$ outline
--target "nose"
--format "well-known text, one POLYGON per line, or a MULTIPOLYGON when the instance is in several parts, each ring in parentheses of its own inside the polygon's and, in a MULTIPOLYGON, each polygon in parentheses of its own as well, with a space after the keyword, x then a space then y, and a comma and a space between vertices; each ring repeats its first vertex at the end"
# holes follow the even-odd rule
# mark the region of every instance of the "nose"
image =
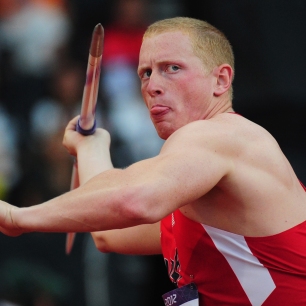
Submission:
POLYGON ((146 89, 150 96, 154 97, 155 96, 161 95, 163 92, 163 87, 162 83, 161 76, 160 76, 156 73, 152 73, 151 75, 146 89))

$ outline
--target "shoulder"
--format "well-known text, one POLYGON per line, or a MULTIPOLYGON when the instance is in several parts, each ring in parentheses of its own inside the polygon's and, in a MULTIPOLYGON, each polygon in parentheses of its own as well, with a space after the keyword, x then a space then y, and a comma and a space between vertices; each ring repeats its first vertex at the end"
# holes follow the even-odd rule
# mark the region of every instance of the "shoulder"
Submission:
POLYGON ((242 139, 244 144, 247 141, 254 141, 258 139, 268 138, 272 141, 273 137, 265 129, 242 116, 225 113, 224 114, 220 114, 210 119, 204 120, 198 120, 190 123, 182 127, 172 134, 167 140, 165 144, 174 144, 183 142, 191 145, 200 142, 201 144, 225 145, 231 146, 239 143, 242 139))
POLYGON ((168 138, 163 147, 161 152, 178 151, 184 154, 195 154, 198 152, 199 154, 208 153, 212 153, 223 158, 234 160, 243 156, 257 156, 268 155, 272 156, 271 152, 280 152, 278 144, 272 135, 264 128, 242 116, 227 113, 218 115, 212 119, 195 121, 186 125, 179 129, 168 138))

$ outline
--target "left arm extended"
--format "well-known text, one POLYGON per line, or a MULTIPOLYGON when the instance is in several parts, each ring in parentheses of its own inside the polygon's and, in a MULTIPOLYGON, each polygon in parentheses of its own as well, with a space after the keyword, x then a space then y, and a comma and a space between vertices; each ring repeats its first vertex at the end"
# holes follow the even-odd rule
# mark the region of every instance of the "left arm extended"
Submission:
MULTIPOLYGON (((89 232, 114 229, 120 229, 145 224, 154 224, 175 210, 198 199, 214 187, 229 170, 231 164, 228 160, 225 150, 221 150, 216 136, 210 129, 210 124, 198 123, 194 126, 183 128, 172 135, 166 142, 160 154, 156 157, 141 161, 132 165, 125 169, 110 169, 100 173, 102 169, 96 170, 98 174, 86 167, 95 163, 88 161, 88 155, 85 151, 92 146, 100 146, 97 141, 92 141, 92 137, 105 138, 105 131, 98 129, 96 135, 86 137, 87 146, 81 145, 82 139, 75 146, 78 156, 80 178, 85 180, 80 187, 42 204, 20 209, 15 208, 11 210, 11 214, 15 230, 19 229, 20 233, 33 231, 46 232, 89 232), (205 124, 204 129, 199 131, 199 125, 200 129, 205 124)), ((97 150, 107 164, 105 157, 109 153, 107 141, 103 140, 101 148, 97 150)), ((74 137, 83 137, 75 132, 74 137)), ((111 164, 107 165, 111 168, 111 164)))

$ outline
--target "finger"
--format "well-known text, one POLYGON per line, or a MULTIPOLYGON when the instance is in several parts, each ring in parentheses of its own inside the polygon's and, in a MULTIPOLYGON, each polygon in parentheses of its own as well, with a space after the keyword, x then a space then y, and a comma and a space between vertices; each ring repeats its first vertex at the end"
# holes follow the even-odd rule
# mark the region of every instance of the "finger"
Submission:
POLYGON ((75 117, 71 120, 70 120, 68 124, 67 123, 66 131, 71 130, 75 131, 76 130, 76 126, 80 117, 80 115, 79 115, 75 117))

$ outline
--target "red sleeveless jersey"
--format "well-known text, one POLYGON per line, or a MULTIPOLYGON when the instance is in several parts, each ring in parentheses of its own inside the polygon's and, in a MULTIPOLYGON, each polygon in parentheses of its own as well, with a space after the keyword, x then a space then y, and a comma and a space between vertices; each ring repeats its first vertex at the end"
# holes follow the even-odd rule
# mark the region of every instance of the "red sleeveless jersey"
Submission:
POLYGON ((196 284, 199 292, 199 306, 232 305, 262 305, 266 306, 285 305, 306 305, 306 221, 290 229, 278 234, 266 237, 246 237, 195 222, 183 215, 179 209, 161 221, 161 241, 163 253, 170 279, 180 287, 192 282, 196 284))

